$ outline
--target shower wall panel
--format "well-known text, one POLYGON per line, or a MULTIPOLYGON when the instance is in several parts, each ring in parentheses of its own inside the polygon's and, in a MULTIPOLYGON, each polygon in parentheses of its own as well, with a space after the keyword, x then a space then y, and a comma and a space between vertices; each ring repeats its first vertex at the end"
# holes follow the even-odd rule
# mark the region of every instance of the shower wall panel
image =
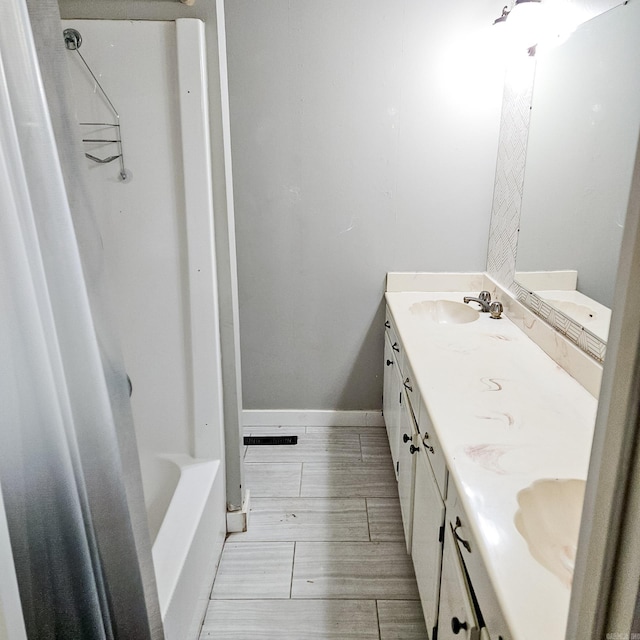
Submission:
MULTIPOLYGON (((142 467, 145 495, 152 531, 157 529, 171 497, 175 481, 162 472, 168 466, 158 461, 158 456, 179 454, 204 455, 197 451, 194 426, 193 377, 187 213, 185 203, 182 136, 180 118, 176 23, 172 21, 75 20, 65 21, 63 26, 76 28, 83 38, 80 52, 95 75, 94 80, 76 52, 69 51, 77 119, 79 124, 77 135, 83 139, 85 152, 103 161, 118 153, 117 142, 90 142, 117 139, 116 127, 104 126, 118 121, 109 100, 118 112, 126 179, 121 180, 119 159, 104 163, 85 158, 105 249, 109 283, 115 305, 126 365, 133 386, 132 403, 142 467)), ((222 451, 210 453, 211 457, 222 457, 222 451)), ((221 431, 222 423, 208 426, 221 431)), ((201 214, 190 210, 190 216, 201 214)))

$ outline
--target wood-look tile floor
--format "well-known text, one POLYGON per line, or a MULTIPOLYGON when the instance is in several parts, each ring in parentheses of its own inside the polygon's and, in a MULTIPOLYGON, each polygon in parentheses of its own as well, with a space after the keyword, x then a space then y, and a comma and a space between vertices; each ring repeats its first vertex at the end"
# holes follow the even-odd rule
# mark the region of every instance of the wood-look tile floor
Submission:
POLYGON ((216 576, 200 640, 427 640, 411 559, 406 552, 397 489, 385 429, 369 427, 355 427, 246 428, 245 435, 298 435, 298 445, 245 447, 245 483, 251 494, 251 509, 248 532, 228 535, 216 576))

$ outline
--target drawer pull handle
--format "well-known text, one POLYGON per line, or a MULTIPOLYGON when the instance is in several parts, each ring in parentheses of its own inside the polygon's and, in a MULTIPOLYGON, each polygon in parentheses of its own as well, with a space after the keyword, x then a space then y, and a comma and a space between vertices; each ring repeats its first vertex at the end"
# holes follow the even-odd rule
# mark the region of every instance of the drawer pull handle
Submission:
POLYGON ((419 451, 419 447, 416 447, 412 444, 409 449, 411 454, 414 454, 419 451))
POLYGON ((390 322, 389 321, 385 321, 385 327, 387 328, 391 328, 390 322))
POLYGON ((413 389, 411 385, 410 387, 410 380, 407 376, 407 378, 404 382, 404 386, 408 391, 413 392, 413 389))
POLYGON ((393 361, 392 361, 388 359, 386 361, 386 365, 389 366, 393 365, 393 361))
POLYGON ((454 536, 463 546, 471 554, 471 549, 470 545, 468 541, 463 539, 458 535, 457 530, 462 524, 459 517, 456 517, 455 528, 454 526, 453 532, 454 536))
POLYGON ((400 350, 396 341, 392 346, 392 349, 397 352, 401 351, 400 350))
POLYGON ((406 443, 407 443, 412 440, 412 437, 408 436, 409 435, 405 433, 404 435, 403 433, 403 442, 406 443))
POLYGON ((433 447, 425 443, 425 448, 432 454, 436 453, 435 452, 433 447))
POLYGON ((457 617, 453 617, 451 621, 451 625, 452 631, 455 635, 459 634, 462 629, 467 630, 468 626, 467 622, 461 622, 457 617))

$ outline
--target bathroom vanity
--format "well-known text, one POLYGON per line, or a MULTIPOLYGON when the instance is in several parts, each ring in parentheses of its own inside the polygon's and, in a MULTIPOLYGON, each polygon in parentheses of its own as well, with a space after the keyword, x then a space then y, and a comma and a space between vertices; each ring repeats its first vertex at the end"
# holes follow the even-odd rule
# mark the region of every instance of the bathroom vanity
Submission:
MULTIPOLYGON (((386 300, 384 374, 384 415, 398 484, 407 548, 413 559, 427 629, 431 639, 460 638, 502 640, 561 640, 565 634, 577 538, 598 400, 506 316, 494 320, 475 303, 463 304, 463 296, 477 296, 479 291, 496 285, 484 275, 388 274, 386 300)), ((507 306, 512 309, 519 303, 509 299, 507 306)))

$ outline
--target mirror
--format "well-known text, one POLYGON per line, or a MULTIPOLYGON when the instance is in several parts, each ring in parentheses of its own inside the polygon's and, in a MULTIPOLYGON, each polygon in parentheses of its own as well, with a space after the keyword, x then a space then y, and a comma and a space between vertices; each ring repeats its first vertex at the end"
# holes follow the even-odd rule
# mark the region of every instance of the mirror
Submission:
POLYGON ((516 262, 516 282, 564 313, 602 340, 606 341, 621 241, 640 127, 640 1, 632 0, 582 24, 563 45, 537 55, 516 262))

